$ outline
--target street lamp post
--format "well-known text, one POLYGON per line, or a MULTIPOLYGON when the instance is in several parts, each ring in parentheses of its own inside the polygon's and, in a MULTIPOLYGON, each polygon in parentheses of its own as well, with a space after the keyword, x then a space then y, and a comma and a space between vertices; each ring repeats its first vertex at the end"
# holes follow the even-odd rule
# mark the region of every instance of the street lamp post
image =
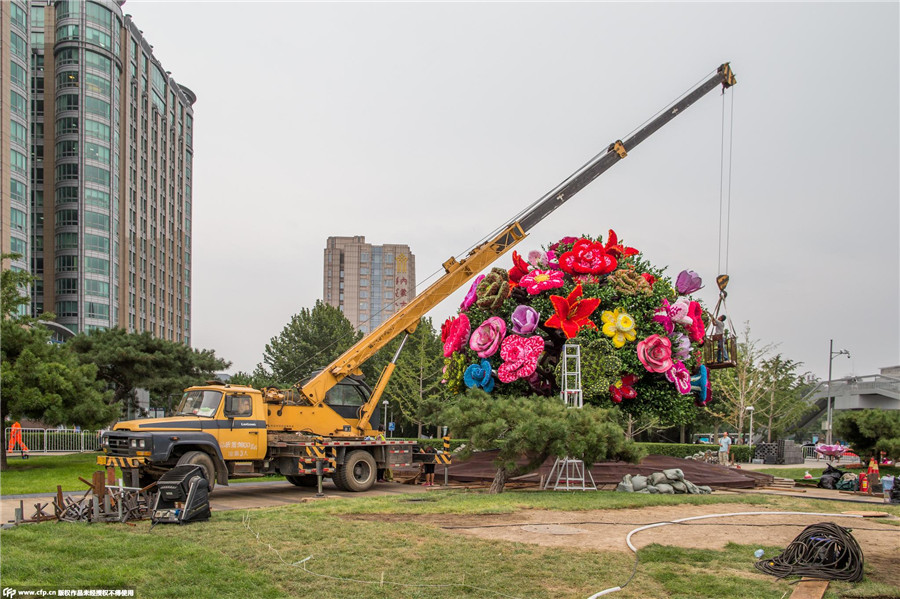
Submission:
POLYGON ((388 425, 387 421, 388 409, 389 401, 384 399, 383 404, 383 412, 382 423, 385 431, 387 431, 387 427, 388 425))
POLYGON ((833 349, 833 338, 830 342, 830 351, 828 375, 828 386, 826 432, 826 444, 831 445, 833 441, 832 431, 833 425, 833 396, 831 384, 832 384, 832 363, 835 356, 842 355, 846 355, 849 359, 850 353, 847 349, 842 349, 836 353, 833 349))
POLYGON ((750 463, 753 463, 752 443, 753 425, 753 413, 755 409, 753 406, 747 406, 745 410, 749 412, 750 419, 749 430, 749 443, 750 463))

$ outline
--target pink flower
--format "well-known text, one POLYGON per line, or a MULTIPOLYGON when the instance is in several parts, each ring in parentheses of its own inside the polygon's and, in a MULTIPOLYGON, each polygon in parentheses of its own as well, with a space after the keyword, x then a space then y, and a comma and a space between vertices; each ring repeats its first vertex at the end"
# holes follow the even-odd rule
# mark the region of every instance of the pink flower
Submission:
POLYGON ((540 315, 534 308, 526 305, 519 305, 513 312, 511 318, 513 325, 513 333, 520 335, 527 335, 533 333, 536 329, 539 323, 540 315))
POLYGON ((639 359, 644 366, 649 372, 660 373, 665 373, 674 366, 671 354, 671 342, 667 337, 663 337, 659 335, 651 335, 637 344, 637 351, 639 359))
POLYGON ((695 342, 703 342, 705 336, 704 325, 702 319, 702 309, 699 303, 695 301, 691 301, 688 310, 688 315, 691 319, 691 323, 688 327, 690 339, 695 342))
POLYGON ((689 309, 689 305, 686 300, 680 299, 670 305, 667 299, 663 299, 663 306, 654 313, 653 320, 658 323, 662 324, 667 334, 672 334, 676 323, 689 328, 693 320, 688 316, 689 309))
POLYGON ((674 383, 680 394, 689 394, 691 391, 691 376, 689 372, 682 362, 676 362, 665 374, 667 380, 674 383))
POLYGON ((504 320, 496 316, 492 316, 487 319, 477 328, 472 333, 469 343, 469 347, 481 358, 486 358, 496 353, 506 333, 507 328, 504 320))
POLYGON ((676 281, 676 290, 681 295, 687 295, 696 291, 702 288, 702 279, 695 271, 689 270, 683 270, 678 274, 676 281))
POLYGON ((690 339, 682 333, 679 332, 674 334, 671 338, 673 350, 675 351, 673 358, 680 361, 684 361, 690 357, 691 345, 690 339))
POLYGON ((538 360, 544 348, 544 339, 538 335, 526 338, 515 335, 510 335, 505 338, 502 343, 500 355, 504 361, 498 370, 498 377, 502 383, 509 383, 521 378, 528 378, 536 371, 538 360))
POLYGON ((485 278, 484 274, 477 276, 460 306, 460 311, 465 311, 469 309, 475 302, 477 298, 476 290, 479 283, 485 278))
POLYGON ((442 329, 442 339, 444 340, 443 349, 444 357, 449 357, 455 352, 463 348, 469 337, 471 326, 468 317, 464 314, 460 314, 457 318, 447 321, 442 329))
POLYGON ((519 285, 525 288, 530 295, 535 295, 546 290, 563 287, 564 283, 564 273, 560 271, 540 270, 532 270, 520 279, 519 285))
POLYGON ((674 324, 672 321, 670 313, 670 305, 667 299, 663 299, 663 306, 655 311, 652 319, 663 326, 667 334, 672 334, 674 331, 674 324))

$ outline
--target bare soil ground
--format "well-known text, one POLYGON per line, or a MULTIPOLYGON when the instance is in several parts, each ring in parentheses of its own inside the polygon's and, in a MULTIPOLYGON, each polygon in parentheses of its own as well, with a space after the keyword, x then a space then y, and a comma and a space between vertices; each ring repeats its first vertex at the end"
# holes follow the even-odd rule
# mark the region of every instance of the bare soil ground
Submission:
MULTIPOLYGON (((414 521, 438 526, 452 533, 485 539, 587 550, 630 552, 626 544, 627 533, 642 525, 708 514, 723 514, 742 511, 776 511, 754 506, 726 504, 695 506, 659 506, 636 509, 602 510, 571 512, 540 510, 523 510, 510 514, 490 515, 349 515, 347 519, 409 522, 414 521)), ((648 529, 632 536, 632 544, 639 549, 652 543, 696 549, 721 549, 729 542, 753 545, 786 547, 807 525, 828 521, 853 529, 852 534, 862 548, 866 561, 875 567, 873 578, 894 584, 891 573, 900 559, 900 528, 869 518, 769 514, 705 519, 686 524, 675 524, 648 529)), ((835 513, 840 513, 843 506, 836 506, 835 513)))

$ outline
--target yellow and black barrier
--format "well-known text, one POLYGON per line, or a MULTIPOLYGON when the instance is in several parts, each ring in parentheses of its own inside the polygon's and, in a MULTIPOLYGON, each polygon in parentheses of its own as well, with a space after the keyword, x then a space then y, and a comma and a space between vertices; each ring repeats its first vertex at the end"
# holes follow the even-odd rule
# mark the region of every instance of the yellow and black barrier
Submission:
POLYGON ((440 454, 434 454, 434 464, 442 464, 447 465, 451 464, 452 458, 451 454, 447 453, 440 454))
POLYGON ((107 456, 97 456, 97 464, 108 467, 131 468, 139 467, 140 464, 144 463, 145 459, 140 457, 129 457, 107 456))

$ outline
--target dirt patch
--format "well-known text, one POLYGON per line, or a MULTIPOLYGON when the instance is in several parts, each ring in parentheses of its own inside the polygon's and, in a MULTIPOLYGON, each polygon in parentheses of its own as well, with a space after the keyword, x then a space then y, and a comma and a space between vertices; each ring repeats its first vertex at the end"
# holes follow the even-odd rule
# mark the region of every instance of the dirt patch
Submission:
MULTIPOLYGON (((438 526, 452 533, 484 539, 588 550, 630 552, 625 542, 628 532, 642 525, 708 514, 724 514, 739 511, 777 511, 773 510, 741 508, 733 505, 678 506, 659 506, 636 509, 602 510, 570 512, 541 510, 524 510, 509 514, 469 515, 442 514, 438 515, 349 515, 347 519, 397 522, 416 522, 438 526)), ((698 549, 721 549, 728 543, 786 547, 807 525, 828 521, 853 529, 853 535, 862 548, 866 560, 874 565, 877 571, 885 571, 879 566, 895 563, 900 555, 900 532, 897 527, 870 519, 808 515, 766 515, 712 518, 681 524, 662 526, 643 531, 632 536, 632 544, 639 549, 652 543, 698 549)))

